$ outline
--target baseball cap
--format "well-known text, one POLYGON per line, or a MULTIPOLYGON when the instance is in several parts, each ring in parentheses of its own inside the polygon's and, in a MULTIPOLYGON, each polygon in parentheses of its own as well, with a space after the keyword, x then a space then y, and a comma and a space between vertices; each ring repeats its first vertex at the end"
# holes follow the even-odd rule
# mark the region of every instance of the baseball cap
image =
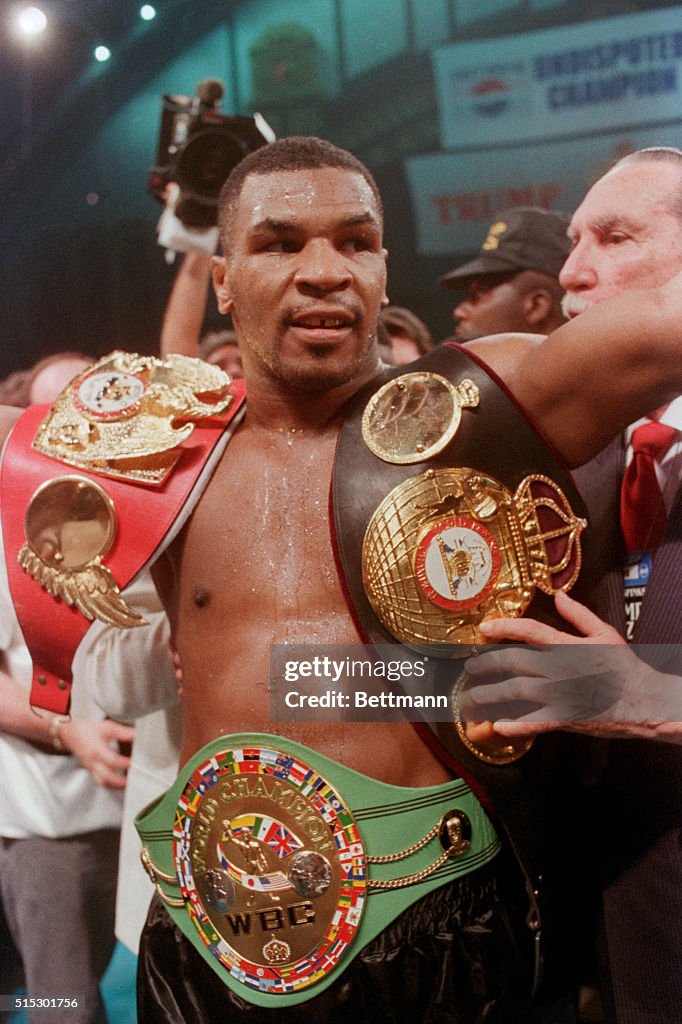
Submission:
POLYGON ((438 283, 444 287, 458 288, 465 279, 483 274, 504 273, 526 270, 535 270, 558 279, 559 273, 570 252, 570 243, 566 234, 570 219, 567 214, 534 207, 515 207, 500 212, 489 227, 487 236, 476 258, 452 270, 440 278, 438 283))

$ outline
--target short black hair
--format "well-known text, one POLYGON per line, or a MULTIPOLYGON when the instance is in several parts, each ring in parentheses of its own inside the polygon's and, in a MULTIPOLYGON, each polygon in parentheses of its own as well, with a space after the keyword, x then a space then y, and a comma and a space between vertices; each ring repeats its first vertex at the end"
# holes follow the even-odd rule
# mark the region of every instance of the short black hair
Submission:
POLYGON ((383 223, 383 208, 378 188, 372 175, 362 162, 350 152, 314 136, 288 136, 263 146, 249 154, 236 165, 223 186, 220 194, 218 220, 223 250, 229 251, 235 216, 244 182, 249 175, 266 175, 278 172, 331 167, 350 171, 361 175, 372 190, 380 217, 383 223))

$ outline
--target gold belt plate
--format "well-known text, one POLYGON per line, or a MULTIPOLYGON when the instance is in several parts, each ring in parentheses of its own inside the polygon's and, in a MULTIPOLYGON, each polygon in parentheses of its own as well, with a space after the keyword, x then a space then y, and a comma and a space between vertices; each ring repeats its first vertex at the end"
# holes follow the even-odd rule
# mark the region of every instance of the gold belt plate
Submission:
POLYGON ((73 380, 59 396, 43 421, 33 442, 33 449, 75 467, 115 478, 159 486, 178 460, 177 447, 193 433, 195 421, 224 413, 233 400, 227 390, 232 380, 220 368, 196 359, 173 353, 163 359, 123 352, 116 352, 104 357, 73 380))
POLYGON ((208 949, 238 981, 265 993, 280 994, 297 991, 315 983, 337 966, 356 936, 366 899, 366 855, 354 818, 338 792, 312 768, 288 754, 261 747, 225 750, 200 766, 191 777, 178 804, 174 834, 174 856, 177 875, 188 912, 208 949))
POLYGON ((397 640, 417 647, 484 642, 478 626, 485 618, 518 617, 526 610, 537 587, 550 594, 571 588, 577 578, 581 564, 580 533, 587 523, 574 514, 565 495, 551 479, 542 475, 527 476, 513 494, 504 484, 473 468, 430 469, 401 483, 390 492, 374 513, 365 532, 362 557, 363 585, 377 618, 397 640))
POLYGON ((411 464, 433 458, 448 445, 458 430, 463 408, 478 406, 480 394, 478 387, 467 377, 456 386, 446 378, 436 373, 423 371, 404 374, 388 382, 373 395, 366 405, 362 420, 362 433, 366 446, 381 460, 394 464, 411 464))
POLYGON ((467 749, 479 759, 489 764, 505 765, 520 759, 530 750, 534 742, 534 737, 505 737, 495 732, 492 721, 468 721, 463 709, 467 702, 466 696, 469 679, 467 672, 463 671, 455 682, 451 694, 451 703, 455 728, 460 739, 467 749))
POLYGON ((121 628, 146 625, 148 621, 128 605, 122 597, 113 575, 102 560, 110 549, 116 536, 117 520, 113 501, 101 486, 88 478, 73 474, 46 481, 33 494, 25 516, 26 541, 17 555, 18 564, 51 595, 78 609, 90 621, 96 619, 121 628))

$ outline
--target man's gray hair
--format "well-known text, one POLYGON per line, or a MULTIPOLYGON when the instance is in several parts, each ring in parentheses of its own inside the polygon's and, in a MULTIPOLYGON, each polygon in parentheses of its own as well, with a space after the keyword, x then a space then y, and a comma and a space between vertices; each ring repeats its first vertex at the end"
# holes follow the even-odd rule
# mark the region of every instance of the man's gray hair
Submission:
POLYGON ((672 191, 670 195, 670 211, 682 221, 682 150, 678 148, 669 146, 656 146, 641 149, 628 154, 617 161, 607 174, 618 169, 622 166, 634 163, 668 163, 676 166, 680 173, 680 187, 672 191))

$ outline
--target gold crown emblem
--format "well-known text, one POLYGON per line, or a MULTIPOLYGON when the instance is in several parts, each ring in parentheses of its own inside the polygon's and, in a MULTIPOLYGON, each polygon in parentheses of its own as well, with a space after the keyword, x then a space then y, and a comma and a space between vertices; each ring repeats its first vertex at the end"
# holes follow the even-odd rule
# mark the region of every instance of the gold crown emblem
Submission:
POLYGON ((155 485, 161 485, 179 457, 178 446, 193 432, 196 421, 223 414, 233 400, 229 392, 230 378, 219 368, 193 358, 171 353, 166 359, 115 351, 104 357, 68 385, 57 399, 38 430, 33 446, 37 451, 73 466, 103 475, 155 485))

